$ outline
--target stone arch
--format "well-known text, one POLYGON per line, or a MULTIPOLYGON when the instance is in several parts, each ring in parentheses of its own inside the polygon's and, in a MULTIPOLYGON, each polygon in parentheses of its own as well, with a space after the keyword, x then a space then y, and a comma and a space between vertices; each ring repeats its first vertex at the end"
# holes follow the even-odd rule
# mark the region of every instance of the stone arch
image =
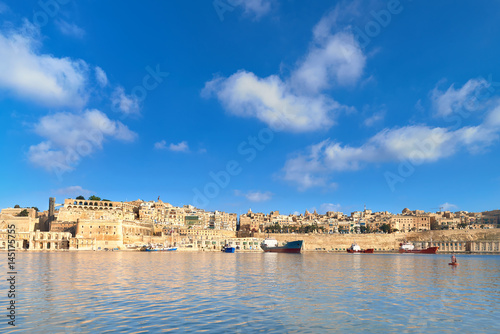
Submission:
POLYGON ((77 204, 79 205, 83 205, 83 202, 81 201, 77 204))

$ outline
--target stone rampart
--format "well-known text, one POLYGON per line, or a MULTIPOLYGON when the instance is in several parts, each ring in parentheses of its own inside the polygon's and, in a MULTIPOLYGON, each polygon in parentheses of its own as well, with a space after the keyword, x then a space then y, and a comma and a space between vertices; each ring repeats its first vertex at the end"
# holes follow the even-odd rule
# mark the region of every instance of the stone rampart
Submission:
POLYGON ((500 240, 500 229, 492 229, 488 230, 448 230, 383 234, 273 234, 255 233, 254 237, 263 239, 269 236, 276 239, 280 244, 285 241, 304 240, 304 251, 322 250, 329 251, 344 251, 348 248, 355 242, 363 249, 373 248, 377 251, 393 251, 399 249, 399 244, 407 240, 413 242, 452 242, 450 241, 462 242, 492 240, 500 240))

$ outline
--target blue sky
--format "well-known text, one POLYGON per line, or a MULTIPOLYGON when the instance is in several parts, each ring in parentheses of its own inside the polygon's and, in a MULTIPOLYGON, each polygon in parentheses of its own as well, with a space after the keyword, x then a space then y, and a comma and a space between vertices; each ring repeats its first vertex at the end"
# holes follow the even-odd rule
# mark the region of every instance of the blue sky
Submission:
POLYGON ((494 1, 468 2, 357 1, 353 2, 270 0, 164 1, 87 1, 49 0, 0 2, 0 146, 3 159, 1 164, 0 207, 18 205, 47 209, 48 196, 55 196, 60 204, 64 198, 95 194, 112 200, 161 199, 174 205, 194 204, 205 209, 235 212, 279 210, 286 214, 309 209, 351 211, 367 208, 399 212, 405 207, 436 212, 440 206, 453 210, 481 211, 499 209, 500 187, 500 44, 499 3, 494 1))

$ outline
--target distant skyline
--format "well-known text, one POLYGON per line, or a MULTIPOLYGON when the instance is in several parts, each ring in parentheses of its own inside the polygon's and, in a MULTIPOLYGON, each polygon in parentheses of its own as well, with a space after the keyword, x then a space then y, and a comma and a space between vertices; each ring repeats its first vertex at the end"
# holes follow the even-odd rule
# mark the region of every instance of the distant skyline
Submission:
POLYGON ((499 2, 489 1, 478 3, 395 1, 338 1, 224 0, 199 2, 157 1, 142 3, 126 0, 119 3, 63 1, 59 0, 10 2, 0 1, 0 145, 2 153, 0 207, 35 206, 45 211, 52 195, 61 204, 65 198, 95 195, 115 201, 161 199, 176 206, 191 204, 204 209, 240 213, 279 210, 282 214, 318 210, 321 214, 329 210, 349 212, 362 210, 365 204, 371 210, 397 213, 406 208, 436 212, 441 208, 476 212, 500 209, 500 44, 500 26, 498 22, 499 2))

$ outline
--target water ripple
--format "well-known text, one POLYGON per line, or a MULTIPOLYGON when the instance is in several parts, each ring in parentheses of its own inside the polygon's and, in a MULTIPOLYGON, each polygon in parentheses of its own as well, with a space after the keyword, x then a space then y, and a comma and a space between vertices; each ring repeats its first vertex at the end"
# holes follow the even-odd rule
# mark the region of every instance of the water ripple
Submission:
POLYGON ((460 268, 449 268, 447 255, 428 256, 388 254, 351 255, 326 253, 286 254, 240 253, 233 254, 215 253, 181 253, 155 254, 136 252, 92 252, 20 253, 19 260, 23 268, 19 271, 18 326, 8 333, 27 331, 34 333, 144 333, 159 332, 188 333, 196 332, 259 333, 321 333, 359 331, 377 333, 400 331, 405 333, 422 332, 452 332, 458 329, 467 332, 500 332, 500 325, 498 321, 500 294, 500 256, 460 256, 460 268))

